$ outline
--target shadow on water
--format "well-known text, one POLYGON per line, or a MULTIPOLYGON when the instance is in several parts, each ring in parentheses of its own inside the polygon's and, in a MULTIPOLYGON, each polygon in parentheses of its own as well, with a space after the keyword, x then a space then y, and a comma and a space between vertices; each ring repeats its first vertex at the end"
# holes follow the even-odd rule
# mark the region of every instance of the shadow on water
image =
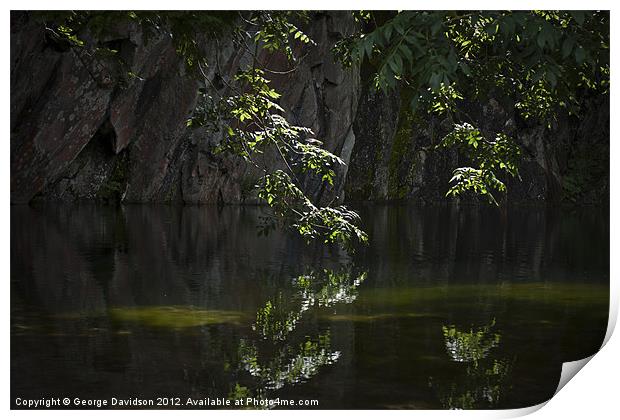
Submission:
POLYGON ((11 397, 73 396, 87 398, 152 398, 170 396, 198 398, 318 399, 320 408, 515 408, 536 404, 551 397, 559 379, 562 362, 586 357, 598 349, 606 331, 609 291, 609 215, 595 210, 569 212, 513 208, 504 219, 491 209, 386 205, 360 208, 372 244, 351 257, 337 249, 306 245, 294 236, 277 232, 266 238, 257 236, 256 222, 260 209, 131 205, 119 207, 81 205, 38 208, 11 207, 11 397))

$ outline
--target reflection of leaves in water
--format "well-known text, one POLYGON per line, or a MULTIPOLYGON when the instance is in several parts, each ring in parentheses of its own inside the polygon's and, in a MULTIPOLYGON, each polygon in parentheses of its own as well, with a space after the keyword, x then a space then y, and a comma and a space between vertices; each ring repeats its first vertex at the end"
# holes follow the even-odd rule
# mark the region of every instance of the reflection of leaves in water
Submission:
POLYGON ((288 299, 280 292, 277 297, 266 302, 264 306, 257 311, 256 322, 252 327, 264 337, 274 340, 284 340, 295 328, 305 311, 314 306, 327 307, 340 303, 351 303, 357 298, 357 288, 365 279, 367 274, 364 272, 354 278, 349 270, 342 270, 338 272, 326 269, 321 272, 301 275, 294 279, 293 283, 296 293, 292 299, 288 299))
MULTIPOLYGON (((481 389, 482 398, 487 401, 492 406, 498 403, 503 393, 503 382, 510 370, 512 365, 511 363, 505 360, 493 360, 491 366, 487 368, 484 368, 483 376, 486 381, 485 385, 481 389)), ((476 372, 468 371, 468 375, 472 376, 476 374, 476 372)))
POLYGON ((438 391, 438 396, 442 406, 452 409, 492 408, 497 406, 507 388, 506 380, 511 370, 513 362, 505 359, 488 358, 489 353, 500 344, 501 334, 493 331, 495 319, 488 324, 475 330, 471 328, 468 332, 459 331, 454 325, 446 326, 442 328, 447 351, 451 359, 456 362, 462 363, 465 367, 463 375, 452 377, 448 380, 437 378, 429 378, 429 385, 438 391))
POLYGON ((312 308, 326 308, 340 303, 347 304, 354 302, 357 297, 357 288, 367 277, 366 271, 353 276, 351 267, 337 271, 327 269, 298 276, 292 281, 293 295, 281 291, 258 310, 253 328, 263 340, 241 339, 239 346, 239 369, 248 373, 259 382, 250 392, 256 395, 266 396, 268 392, 280 389, 287 385, 293 385, 307 381, 318 373, 321 367, 333 364, 340 358, 340 351, 332 351, 330 329, 312 339, 306 336, 302 342, 292 343, 291 334, 302 320, 304 313, 312 308))
POLYGON ((435 386, 439 391, 439 399, 441 403, 445 408, 454 409, 463 409, 492 408, 497 407, 506 391, 507 387, 506 380, 512 366, 512 361, 494 359, 485 361, 477 365, 470 364, 467 368, 464 376, 453 378, 449 383, 431 380, 431 386, 435 386))
POLYGON ((287 310, 287 300, 281 292, 275 299, 267 301, 265 305, 257 311, 256 321, 252 328, 258 331, 264 337, 270 337, 274 340, 283 340, 295 327, 302 315, 304 308, 300 310, 287 310))
POLYGON ((267 402, 267 396, 265 392, 265 389, 261 388, 256 389, 253 391, 249 388, 241 385, 237 382, 231 389, 228 395, 228 400, 240 400, 244 401, 248 398, 265 401, 267 403, 255 405, 251 404, 243 404, 239 406, 235 405, 235 408, 248 409, 270 409, 275 407, 275 405, 267 402))
POLYGON ((241 340, 239 348, 239 353, 242 368, 260 380, 261 385, 268 389, 277 390, 288 384, 293 384, 305 382, 317 373, 320 367, 335 363, 340 356, 340 352, 331 350, 330 331, 323 335, 319 335, 316 340, 308 339, 297 347, 285 346, 278 351, 275 357, 266 363, 260 364, 258 357, 258 349, 254 344, 241 340))
POLYGON ((476 331, 471 328, 469 332, 464 332, 458 331, 454 325, 446 326, 442 327, 446 349, 452 360, 459 362, 472 362, 477 363, 477 361, 486 357, 490 350, 498 345, 500 340, 500 335, 496 333, 491 333, 491 329, 495 326, 495 319, 489 324, 484 326, 476 331))
MULTIPOLYGON (((228 394, 228 399, 232 401, 238 400, 245 401, 246 398, 252 398, 261 397, 261 395, 253 395, 249 388, 241 385, 237 381, 228 394)), ((254 408, 249 405, 243 405, 242 406, 238 406, 235 408, 254 408)))
POLYGON ((244 386, 242 386, 238 383, 236 383, 234 388, 231 391, 228 396, 228 399, 235 400, 241 400, 251 396, 250 392, 248 388, 244 386))
POLYGON ((300 289, 303 303, 301 308, 304 308, 316 305, 320 307, 329 307, 338 303, 352 303, 357 297, 357 287, 366 279, 367 273, 363 272, 357 277, 353 279, 348 271, 335 272, 331 270, 324 270, 321 275, 312 274, 299 276, 294 282, 300 289))

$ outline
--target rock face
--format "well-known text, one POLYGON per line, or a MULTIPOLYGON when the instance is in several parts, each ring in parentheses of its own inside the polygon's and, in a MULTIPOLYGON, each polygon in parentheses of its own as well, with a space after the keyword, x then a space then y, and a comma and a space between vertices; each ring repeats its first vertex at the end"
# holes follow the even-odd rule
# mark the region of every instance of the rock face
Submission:
POLYGON ((48 38, 43 27, 30 19, 27 14, 13 13, 11 31, 12 52, 11 127, 11 193, 13 202, 28 202, 38 194, 51 199, 90 199, 115 194, 129 201, 150 201, 159 199, 176 148, 179 144, 185 127, 184 121, 194 108, 198 81, 185 75, 185 68, 169 40, 162 37, 145 45, 136 29, 127 24, 106 42, 115 45, 130 69, 143 79, 126 80, 118 75, 120 71, 117 61, 96 57, 93 51, 72 48, 62 49, 48 38))
MULTIPOLYGON (((562 114, 550 128, 521 120, 515 109, 500 105, 499 101, 491 98, 485 104, 470 104, 468 113, 477 121, 482 121, 480 129, 489 139, 499 132, 506 132, 521 146, 522 156, 519 166, 521 179, 506 178, 508 190, 507 200, 512 202, 557 201, 563 200, 584 203, 607 201, 609 193, 609 96, 583 99, 585 111, 579 119, 562 114)), ((352 200, 378 200, 411 199, 422 201, 443 201, 453 169, 457 167, 469 165, 466 158, 453 151, 434 148, 451 129, 449 122, 430 118, 424 119, 412 115, 403 104, 409 103, 410 98, 399 98, 398 93, 387 96, 364 90, 361 98, 354 126, 357 141, 353 150, 349 173, 345 187, 346 198, 352 200)), ((480 197, 462 197, 466 200, 478 200, 480 197)))
MULTIPOLYGON (((330 49, 338 40, 354 31, 354 20, 345 12, 315 13, 306 31, 318 45, 306 48, 299 55, 303 56, 294 71, 283 54, 261 52, 258 58, 267 68, 276 72, 265 74, 277 91, 282 94, 280 104, 287 112, 286 119, 293 124, 311 128, 317 138, 321 140, 326 148, 348 162, 355 140, 352 125, 356 115, 359 96, 359 71, 344 69, 333 60, 330 49)), ((252 202, 257 199, 250 192, 259 174, 242 163, 240 159, 212 154, 214 148, 219 142, 219 136, 197 131, 188 131, 185 138, 191 139, 183 156, 180 176, 182 185, 181 199, 185 202, 199 203, 204 202, 223 202, 227 203, 252 202)), ((321 202, 329 201, 342 194, 347 167, 340 167, 334 187, 328 189, 318 180, 310 178, 304 180, 305 191, 321 202)), ((239 52, 233 52, 229 57, 220 59, 228 76, 234 74, 241 64, 248 63, 251 57, 239 52)), ((283 167, 277 156, 268 152, 263 158, 269 167, 283 167)))
MULTIPOLYGON (((195 107, 198 90, 197 78, 188 74, 170 39, 161 37, 145 44, 137 27, 118 25, 117 34, 105 40, 114 46, 137 78, 130 79, 119 77, 121 70, 114 61, 94 58, 91 52, 73 48, 61 49, 47 37, 43 26, 33 21, 27 13, 12 13, 11 54, 11 202, 25 203, 34 199, 57 200, 109 199, 130 202, 177 201, 189 203, 245 202, 257 177, 239 158, 212 153, 220 139, 220 135, 186 128, 186 122, 195 107)), ((337 40, 353 32, 354 22, 348 13, 333 12, 314 16, 307 32, 318 44, 310 49, 295 71, 273 77, 273 85, 283 96, 282 104, 288 111, 291 123, 310 127, 329 149, 348 161, 355 139, 352 128, 359 96, 359 76, 357 71, 346 71, 333 61, 330 50, 337 40)), ((209 78, 228 77, 250 59, 223 36, 223 40, 204 40, 213 62, 208 74, 209 78)), ((305 180, 311 194, 323 201, 336 197, 343 189, 346 170, 344 166, 333 189, 326 192, 316 180, 305 180)), ((289 65, 284 58, 276 54, 260 56, 272 70, 286 71, 289 65)), ((271 166, 277 165, 276 157, 267 157, 271 166)))
MULTIPOLYGON (((122 23, 99 42, 117 51, 126 67, 119 66, 119 60, 100 56, 93 51, 69 47, 58 42, 26 12, 11 13, 11 203, 27 203, 33 200, 103 200, 133 202, 235 203, 255 201, 251 191, 258 174, 234 156, 213 153, 222 134, 186 128, 186 122, 196 105, 199 84, 195 75, 189 73, 168 37, 161 36, 145 43, 138 27, 122 23), (138 77, 127 77, 129 71, 138 77)), ((305 47, 294 72, 283 55, 262 52, 258 58, 276 73, 267 75, 282 95, 281 102, 291 123, 310 127, 329 150, 341 157, 348 164, 339 169, 334 187, 327 188, 316 179, 304 178, 305 189, 320 202, 409 198, 442 201, 452 169, 463 160, 455 154, 435 151, 433 147, 447 126, 440 121, 415 119, 405 111, 398 92, 387 97, 373 91, 360 81, 360 68, 344 69, 333 60, 331 49, 336 41, 354 32, 355 23, 348 12, 314 13, 305 30, 318 45, 305 47)), ((568 189, 581 199, 594 200, 608 191, 609 99, 592 98, 586 118, 578 122, 565 117, 552 129, 525 125, 512 110, 504 110, 494 99, 477 107, 489 131, 500 126, 512 131, 525 149, 521 183, 509 182, 512 200, 556 199, 568 189), (601 171, 585 177, 594 162, 601 171), (594 182, 600 191, 587 189, 594 182)), ((228 78, 252 58, 232 45, 231 37, 202 40, 211 63, 206 75, 215 87, 219 78, 228 78)), ((279 165, 276 155, 265 154, 264 160, 272 167, 279 165)), ((226 94, 226 89, 220 84, 213 93, 226 94)))

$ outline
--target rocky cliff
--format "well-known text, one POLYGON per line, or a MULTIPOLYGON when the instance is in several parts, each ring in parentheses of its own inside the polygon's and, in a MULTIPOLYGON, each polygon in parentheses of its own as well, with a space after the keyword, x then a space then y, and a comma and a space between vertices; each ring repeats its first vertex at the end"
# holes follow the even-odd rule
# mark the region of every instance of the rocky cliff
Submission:
MULTIPOLYGON (((132 202, 235 203, 254 201, 251 191, 257 175, 237 157, 213 153, 222 136, 202 130, 187 129, 186 122, 197 102, 199 84, 195 76, 189 73, 168 37, 162 36, 145 43, 139 27, 121 24, 98 43, 117 49, 125 64, 87 49, 69 48, 55 41, 29 13, 11 13, 11 203, 26 203, 36 200, 100 200, 132 202)), ((339 171, 335 188, 326 190, 318 183, 307 180, 306 187, 320 201, 416 198, 420 200, 442 200, 453 168, 463 161, 458 155, 434 150, 434 145, 446 128, 444 122, 410 116, 397 92, 387 97, 372 90, 362 79, 359 68, 345 69, 334 62, 330 49, 337 40, 353 32, 355 23, 347 12, 315 13, 305 30, 318 45, 305 47, 302 59, 294 72, 272 75, 273 84, 282 95, 281 102, 291 122, 310 127, 328 148, 348 164, 339 171)), ((590 98, 585 118, 578 120, 563 116, 555 127, 547 128, 524 123, 513 109, 504 108, 494 99, 474 106, 490 132, 499 127, 512 133, 523 147, 522 182, 509 182, 510 200, 554 200, 566 197, 581 201, 596 201, 608 195, 609 98, 590 98)), ((218 78, 229 77, 250 58, 233 46, 229 36, 202 39, 212 64, 207 75, 214 89, 226 90, 217 84, 218 78)), ((282 55, 262 53, 261 58, 274 70, 288 70, 288 65, 282 55)))
MULTIPOLYGON (((582 114, 579 119, 564 113, 559 115, 557 122, 548 127, 521 119, 517 111, 505 102, 490 97, 486 103, 469 105, 469 114, 482 123, 479 129, 490 138, 502 131, 511 136, 521 146, 520 179, 506 179, 508 190, 507 200, 514 202, 550 201, 569 201, 583 203, 595 203, 607 200, 609 192, 609 96, 584 98, 582 114)), ((364 88, 354 125, 356 140, 345 188, 347 198, 351 200, 367 200, 414 199, 418 201, 443 201, 454 168, 468 165, 467 158, 453 151, 436 148, 437 143, 452 129, 448 121, 412 115, 405 105, 411 98, 399 98, 398 93, 387 96, 364 88)))

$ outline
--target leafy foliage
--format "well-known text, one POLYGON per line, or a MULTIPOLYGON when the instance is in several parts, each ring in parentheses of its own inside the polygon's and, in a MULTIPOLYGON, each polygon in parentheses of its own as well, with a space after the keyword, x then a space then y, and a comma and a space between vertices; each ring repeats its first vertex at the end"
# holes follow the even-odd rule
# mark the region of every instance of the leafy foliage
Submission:
MULTIPOLYGON (((306 12, 277 11, 237 12, 150 12, 146 11, 108 12, 72 11, 40 15, 46 26, 57 38, 69 43, 75 48, 93 48, 84 39, 99 39, 118 22, 128 22, 139 26, 146 41, 153 37, 170 37, 178 54, 182 56, 188 69, 204 80, 204 85, 199 92, 199 102, 192 116, 187 122, 188 127, 205 127, 214 132, 224 132, 224 138, 216 152, 228 152, 240 157, 264 173, 256 187, 257 195, 274 211, 265 220, 261 232, 266 233, 277 226, 294 226, 306 240, 320 239, 325 243, 341 243, 351 252, 356 242, 367 243, 367 235, 357 226, 360 216, 345 207, 317 207, 303 190, 300 178, 305 173, 313 174, 328 186, 333 186, 337 166, 345 164, 340 158, 322 147, 309 128, 291 125, 285 118, 285 111, 277 102, 281 95, 271 86, 265 74, 269 69, 259 60, 258 50, 262 48, 270 52, 282 51, 291 63, 298 61, 294 51, 315 42, 297 26, 309 20, 306 12), (252 60, 229 79, 222 71, 218 72, 225 86, 223 90, 215 87, 205 72, 211 64, 206 59, 203 37, 226 31, 233 37, 234 43, 252 60), (255 158, 269 150, 280 157, 280 167, 259 166, 255 158)), ((110 50, 113 56, 118 51, 110 50)))
POLYGON ((335 363, 340 357, 340 351, 331 351, 331 339, 329 330, 324 334, 320 334, 314 339, 307 338, 305 342, 301 343, 297 347, 285 346, 267 363, 261 364, 256 346, 242 339, 239 348, 239 356, 242 368, 258 379, 264 388, 270 390, 278 390, 289 384, 303 383, 317 374, 321 367, 335 363))
POLYGON ((37 12, 35 17, 45 25, 48 33, 58 41, 67 43, 72 46, 116 55, 118 50, 108 48, 102 40, 113 34, 120 24, 129 24, 136 25, 140 28, 145 44, 154 38, 163 37, 169 37, 172 41, 178 54, 182 56, 188 68, 192 70, 196 69, 199 63, 205 63, 202 37, 220 35, 231 27, 235 21, 236 13, 227 11, 213 11, 206 13, 199 11, 94 11, 78 10, 80 11, 37 12))
POLYGON ((329 307, 341 303, 352 303, 357 297, 357 288, 363 283, 367 276, 365 271, 354 276, 350 268, 336 271, 326 269, 302 275, 292 281, 295 291, 295 296, 289 298, 280 293, 273 299, 268 300, 263 307, 258 309, 253 329, 259 332, 263 339, 274 341, 282 341, 294 330, 305 312, 314 307, 329 307))
POLYGON ((254 35, 254 41, 260 43, 263 48, 271 52, 278 51, 284 51, 288 59, 294 61, 295 57, 291 45, 293 40, 298 40, 303 43, 315 45, 314 41, 298 28, 291 20, 296 19, 304 22, 308 22, 308 13, 303 11, 299 12, 285 11, 274 11, 270 12, 255 13, 249 21, 260 28, 254 35))
MULTIPOLYGON (((214 108, 218 110, 215 126, 220 126, 225 133, 225 138, 218 148, 218 152, 227 151, 241 157, 263 173, 256 186, 258 198, 262 199, 273 211, 272 217, 265 217, 261 232, 266 234, 272 229, 282 226, 292 226, 308 241, 318 239, 327 244, 340 243, 352 252, 356 243, 367 243, 368 235, 358 227, 360 220, 358 214, 344 207, 316 206, 303 190, 300 178, 303 174, 315 174, 325 184, 333 187, 336 167, 345 164, 338 156, 321 147, 322 143, 313 137, 314 133, 309 128, 290 124, 284 115, 285 111, 277 102, 281 95, 273 88, 265 75, 267 70, 256 67, 256 62, 235 74, 234 83, 226 84, 233 95, 221 97, 219 104, 212 106, 213 98, 204 93, 203 98, 206 102, 199 106, 193 116, 188 122, 188 126, 199 126, 214 120, 213 115, 208 115, 214 108), (257 163, 256 157, 271 149, 280 159, 283 168, 268 168, 257 163)), ((282 15, 276 14, 256 19, 268 22, 264 30, 258 30, 254 35, 246 34, 269 50, 284 49, 289 59, 295 60, 289 43, 296 40, 307 44, 313 42, 295 26, 283 20, 282 15)))
POLYGON ((466 332, 460 331, 453 325, 443 326, 442 329, 445 341, 446 349, 452 360, 459 362, 471 362, 475 363, 485 358, 488 354, 490 350, 498 345, 500 341, 500 334, 496 333, 492 331, 495 324, 495 319, 488 324, 474 331, 473 328, 466 332))
MULTIPOLYGON (((362 63, 371 70, 373 86, 384 91, 403 89, 413 93, 409 104, 412 111, 439 115, 450 123, 454 129, 439 143, 444 148, 456 148, 467 156, 473 165, 455 169, 447 196, 458 196, 470 191, 486 197, 497 205, 496 194, 506 192, 505 176, 518 177, 519 148, 505 132, 486 133, 481 124, 467 113, 468 103, 481 103, 495 97, 515 106, 522 118, 539 120, 549 127, 556 123, 559 109, 579 116, 582 91, 606 95, 609 90, 609 13, 604 11, 418 11, 382 12, 352 11, 359 30, 332 47, 337 59, 346 66, 362 63)), ((306 193, 300 180, 306 174, 313 174, 327 187, 333 186, 338 166, 345 164, 339 157, 323 148, 310 129, 289 124, 285 111, 279 104, 280 95, 271 85, 266 73, 283 73, 271 70, 259 59, 259 50, 283 53, 292 66, 299 61, 298 54, 315 43, 302 29, 311 16, 308 12, 286 11, 211 12, 189 11, 121 11, 117 12, 69 11, 65 12, 42 12, 38 14, 54 42, 101 56, 116 56, 122 62, 113 46, 99 41, 120 22, 139 26, 146 42, 151 38, 169 37, 188 68, 204 80, 197 108, 187 123, 189 127, 205 127, 214 132, 224 133, 224 139, 217 149, 239 156, 263 173, 255 190, 273 212, 263 220, 262 233, 281 226, 293 226, 305 239, 342 244, 351 251, 357 242, 366 243, 369 237, 359 227, 359 215, 345 207, 317 206, 306 193), (218 37, 225 32, 248 59, 233 79, 218 70, 224 87, 215 87, 205 71, 214 64, 206 60, 205 39, 218 37), (269 152, 281 158, 278 166, 268 168, 258 163, 257 156, 269 152)), ((140 77, 127 69, 129 77, 140 77)))
POLYGON ((293 334, 306 312, 313 308, 327 308, 339 304, 353 303, 357 296, 357 289, 367 276, 366 272, 357 273, 350 267, 342 267, 337 271, 326 269, 300 275, 291 282, 293 289, 293 296, 286 296, 280 291, 276 297, 267 301, 257 312, 253 329, 259 334, 259 340, 241 339, 238 350, 239 370, 249 373, 257 382, 258 393, 263 394, 270 390, 278 390, 287 385, 302 383, 316 375, 322 367, 336 363, 340 357, 340 351, 332 350, 330 329, 313 336, 293 334))
MULTIPOLYGON (((359 215, 343 206, 333 207, 317 207, 301 188, 298 174, 311 173, 319 176, 322 182, 332 186, 335 175, 335 167, 344 163, 339 157, 320 147, 321 142, 311 137, 314 133, 309 128, 291 125, 283 115, 284 111, 276 102, 280 95, 271 86, 262 69, 250 68, 237 74, 234 79, 241 85, 233 88, 236 94, 222 99, 222 104, 217 107, 224 116, 219 119, 226 135, 218 150, 233 152, 264 173, 256 186, 258 195, 273 211, 273 217, 265 219, 261 231, 265 234, 277 226, 292 226, 307 240, 321 239, 325 243, 341 243, 351 252, 356 242, 367 243, 367 235, 356 225, 360 222, 359 215), (281 160, 285 169, 274 169, 260 166, 255 160, 256 156, 264 153, 268 149, 274 150, 281 160)), ((196 111, 189 123, 192 127, 210 119, 196 111)), ((205 110, 212 109, 204 105, 205 110)))
MULTIPOLYGON (((362 61, 373 69, 372 80, 375 88, 387 91, 398 88, 414 91, 410 106, 413 112, 420 111, 443 116, 453 123, 457 133, 465 122, 474 127, 480 126, 480 121, 473 120, 467 113, 467 104, 474 101, 483 102, 492 97, 500 97, 516 107, 523 119, 537 119, 551 128, 561 108, 578 115, 581 105, 579 92, 586 91, 607 95, 609 87, 609 13, 603 11, 402 11, 388 15, 370 12, 361 31, 339 42, 333 50, 344 66, 362 61)), ((498 133, 492 160, 480 159, 487 153, 474 147, 480 140, 470 137, 472 147, 461 150, 474 152, 473 160, 487 165, 476 168, 459 168, 452 179, 458 183, 447 194, 454 196, 470 189, 487 196, 491 202, 497 202, 489 192, 490 187, 505 192, 505 185, 498 180, 490 166, 504 164, 502 168, 514 176, 514 149, 505 138, 506 133, 498 133)), ((460 137, 451 136, 457 141, 444 141, 444 145, 461 145, 460 137)))
POLYGON ((492 192, 506 192, 506 185, 496 177, 496 172, 500 170, 512 176, 518 176, 518 159, 521 153, 519 147, 505 134, 499 132, 493 141, 486 140, 480 131, 467 123, 455 125, 453 131, 444 137, 439 146, 449 148, 457 148, 464 151, 472 160, 479 169, 468 167, 456 168, 450 181, 455 183, 445 195, 452 196, 462 195, 465 191, 473 191, 488 198, 491 203, 498 204, 492 192))
POLYGON ((495 331, 495 320, 491 320, 491 322, 476 329, 472 327, 467 331, 461 331, 454 325, 444 325, 442 329, 447 353, 451 360, 463 365, 462 374, 451 376, 448 383, 438 378, 430 378, 429 385, 437 391, 439 399, 445 408, 456 409, 493 408, 500 403, 509 387, 507 383, 508 375, 512 369, 514 360, 492 357, 493 350, 499 347, 501 340, 501 334, 495 331))

